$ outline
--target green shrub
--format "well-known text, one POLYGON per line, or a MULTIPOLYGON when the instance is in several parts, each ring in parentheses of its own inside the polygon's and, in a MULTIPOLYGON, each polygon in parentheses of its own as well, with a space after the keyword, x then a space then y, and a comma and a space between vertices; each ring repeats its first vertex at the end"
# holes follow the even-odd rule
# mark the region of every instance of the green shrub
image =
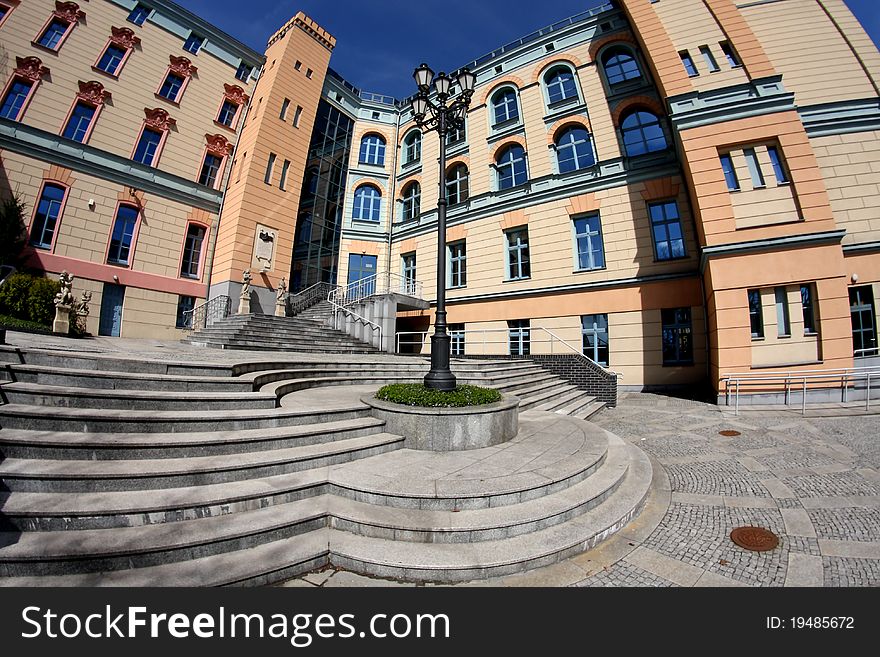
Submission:
POLYGON ((30 275, 22 273, 14 273, 9 276, 0 288, 0 313, 5 314, 18 319, 28 320, 28 299, 30 290, 34 277, 30 275))
POLYGON ((21 258, 21 252, 26 243, 27 232, 24 219, 27 209, 22 199, 15 195, 0 199, 0 265, 14 265, 18 266, 21 258))
POLYGON ((446 392, 427 388, 422 384, 392 384, 382 387, 376 394, 377 399, 404 405, 426 407, 457 407, 482 405, 500 401, 502 396, 497 390, 469 385, 458 385, 454 391, 446 392))
POLYGON ((60 286, 59 282, 46 278, 35 277, 30 287, 27 300, 27 305, 28 319, 34 322, 50 325, 55 316, 55 310, 54 299, 60 290, 60 286))
POLYGON ((9 276, 0 288, 0 314, 4 314, 17 319, 29 321, 48 326, 54 318, 55 311, 54 300, 55 296, 60 290, 60 285, 58 281, 38 276, 18 272, 9 276))
POLYGON ((51 328, 28 320, 24 320, 4 315, 0 315, 0 328, 11 330, 47 334, 51 334, 51 328))

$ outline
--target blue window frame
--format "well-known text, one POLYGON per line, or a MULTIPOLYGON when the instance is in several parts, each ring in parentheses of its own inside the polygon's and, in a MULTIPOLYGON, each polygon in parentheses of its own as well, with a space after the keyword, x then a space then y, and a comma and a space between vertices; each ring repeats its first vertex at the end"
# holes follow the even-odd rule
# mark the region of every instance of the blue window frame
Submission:
POLYGON ((593 166, 595 162, 589 131, 581 127, 570 127, 560 134, 556 142, 556 150, 559 173, 565 173, 593 166))
POLYGON ((216 184, 217 178, 222 162, 222 158, 216 155, 210 153, 206 153, 200 173, 199 180, 199 184, 213 188, 216 184))
POLYGON ((133 237, 139 214, 138 208, 127 205, 120 205, 115 220, 111 236, 108 260, 108 264, 128 265, 133 237))
POLYGON ((550 104, 552 104, 577 97, 578 95, 573 73, 568 68, 554 68, 545 75, 545 82, 550 104))
POLYGON ((372 134, 362 137, 359 155, 359 162, 362 163, 380 166, 384 166, 386 143, 384 139, 380 136, 375 134, 372 134))
POLYGON ((224 100, 219 113, 217 121, 221 124, 231 128, 236 115, 238 111, 239 105, 227 99, 224 100))
POLYGON ((586 270, 605 268, 604 247, 600 219, 598 215, 574 218, 575 241, 577 252, 577 264, 578 270, 586 270))
POLYGON ((98 69, 110 75, 116 75, 120 65, 125 56, 127 51, 114 44, 110 44, 104 52, 97 65, 98 69))
POLYGON ((525 156, 525 152, 521 145, 515 144, 506 148, 500 153, 496 162, 496 166, 498 179, 498 189, 502 190, 523 184, 528 181, 525 156))
POLYGON ((143 25, 150 12, 150 9, 143 5, 138 3, 130 13, 127 20, 139 26, 143 25))
POLYGON ((381 194, 378 189, 370 185, 362 185, 355 190, 354 198, 353 219, 377 222, 380 220, 381 200, 381 194))
POLYGON ((44 186, 37 204, 37 208, 31 230, 30 244, 36 248, 47 249, 51 248, 66 191, 64 187, 47 182, 44 186))
POLYGON ((63 132, 63 137, 82 143, 84 143, 86 135, 95 116, 96 112, 96 108, 81 101, 76 103, 63 132))
POLYGON ((737 56, 730 43, 726 41, 720 43, 720 46, 731 68, 736 68, 741 66, 737 56))
POLYGON ((530 355, 530 319, 522 319, 520 320, 508 320, 509 338, 509 355, 530 355))
POLYGON ((1 4, 0 5, 0 23, 3 23, 2 22, 5 17, 11 10, 11 8, 5 5, 1 4))
POLYGON ((202 46, 204 42, 204 38, 195 34, 196 33, 191 33, 185 42, 183 48, 190 53, 197 54, 202 46))
POLYGON ((498 125, 518 120, 519 118, 516 94, 513 89, 507 88, 498 91, 492 96, 493 114, 494 120, 493 125, 498 125))
POLYGON ((178 303, 176 317, 176 328, 192 328, 192 311, 195 305, 195 297, 180 295, 178 303))
POLYGON ((696 67, 695 64, 688 51, 680 51, 679 54, 685 69, 689 76, 690 77, 694 77, 699 76, 699 72, 696 67))
POLYGON ((758 160, 757 155, 754 148, 745 148, 743 151, 752 182, 754 188, 761 188, 765 187, 765 181, 758 160))
POLYGON ((181 277, 196 279, 198 278, 202 247, 206 233, 205 227, 195 224, 190 224, 187 230, 184 246, 181 270, 181 277))
POLYGON ((767 150, 769 155, 776 179, 778 184, 784 184, 790 182, 786 174, 781 157, 776 147, 770 145, 767 150))
POLYGON ((40 37, 37 43, 42 46, 51 50, 56 50, 62 38, 67 31, 70 25, 68 22, 55 18, 53 18, 40 37))
POLYGON ((733 163, 730 154, 720 154, 720 160, 724 174, 726 183, 729 191, 738 191, 740 188, 733 163))
POLYGON ((154 166, 154 162, 158 149, 163 137, 162 133, 148 128, 144 128, 136 148, 133 160, 148 166, 154 166))
POLYGON ((675 201, 649 203, 649 212, 652 228, 652 234, 655 251, 656 260, 666 260, 683 257, 686 255, 683 233, 678 207, 675 201))
POLYGON ((418 131, 411 131, 406 137, 404 141, 404 164, 410 164, 419 161, 421 157, 422 134, 418 131))
POLYGON ((33 82, 18 79, 14 80, 0 106, 0 117, 11 120, 18 120, 24 104, 32 88, 33 82))
POLYGON ((661 309, 663 365, 688 365, 693 364, 693 340, 690 308, 661 309))
POLYGON ((581 316, 582 326, 582 353, 596 363, 606 367, 609 363, 609 345, 608 318, 607 314, 592 314, 581 316))
POLYGON ((608 51, 603 57, 603 66, 608 84, 612 86, 631 80, 640 78, 642 75, 638 64, 631 52, 623 48, 616 48, 608 51))
POLYGON ((354 283, 360 283, 357 290, 363 294, 372 294, 375 290, 378 257, 374 255, 360 254, 349 254, 347 283, 350 285, 354 283))
POLYGON ((449 262, 448 267, 448 287, 453 288, 465 287, 467 283, 467 267, 466 244, 465 240, 448 245, 449 262))
POLYGON ((631 157, 645 154, 651 152, 661 151, 667 149, 667 142, 659 118, 651 112, 643 111, 635 111, 626 116, 621 123, 621 130, 626 154, 631 157))
POLYGON ((251 75, 252 71, 252 67, 242 62, 237 69, 235 77, 240 80, 246 82, 248 81, 251 75))
POLYGON ((720 69, 711 51, 708 46, 701 46, 699 50, 705 62, 710 73, 713 72, 718 72, 720 69))
POLYGON ((516 280, 530 278, 530 260, 527 228, 520 228, 509 231, 505 233, 506 242, 507 272, 508 273, 507 280, 516 280))
POLYGON ((173 102, 177 102, 179 93, 183 86, 185 78, 169 71, 159 91, 159 95, 173 102))

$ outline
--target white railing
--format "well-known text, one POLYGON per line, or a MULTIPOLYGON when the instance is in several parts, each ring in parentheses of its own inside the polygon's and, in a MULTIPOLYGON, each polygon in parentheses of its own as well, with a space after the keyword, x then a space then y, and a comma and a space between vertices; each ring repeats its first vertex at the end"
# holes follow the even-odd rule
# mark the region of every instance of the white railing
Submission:
POLYGON ((752 388, 752 393, 778 393, 784 391, 785 406, 790 406, 792 392, 798 389, 801 393, 801 412, 805 415, 808 390, 833 390, 839 385, 841 392, 841 402, 847 402, 848 390, 863 381, 865 385, 865 410, 869 410, 871 397, 872 377, 875 384, 880 378, 880 367, 865 367, 863 368, 845 368, 821 370, 808 370, 768 373, 731 373, 722 375, 721 382, 724 386, 726 405, 730 406, 730 396, 734 397, 735 414, 738 415, 741 388, 752 388))
POLYGON ((421 299, 423 298, 423 287, 420 281, 410 279, 395 273, 386 272, 372 275, 338 288, 330 292, 327 298, 333 304, 344 307, 352 305, 372 296, 386 294, 397 293, 421 299))
POLYGON ((224 295, 219 295, 211 299, 205 301, 191 309, 183 312, 184 324, 183 328, 190 331, 205 328, 216 320, 228 317, 231 309, 231 297, 224 295))
POLYGON ((287 299, 287 307, 286 311, 289 316, 294 316, 306 309, 326 299, 330 293, 337 289, 336 284, 325 282, 319 282, 303 290, 294 294, 290 294, 287 299))
POLYGON ((370 328, 374 333, 378 333, 376 345, 381 349, 382 347, 382 329, 380 325, 366 318, 350 309, 330 301, 332 308, 333 328, 337 330, 343 330, 339 325, 341 319, 348 319, 356 323, 358 323, 370 328))

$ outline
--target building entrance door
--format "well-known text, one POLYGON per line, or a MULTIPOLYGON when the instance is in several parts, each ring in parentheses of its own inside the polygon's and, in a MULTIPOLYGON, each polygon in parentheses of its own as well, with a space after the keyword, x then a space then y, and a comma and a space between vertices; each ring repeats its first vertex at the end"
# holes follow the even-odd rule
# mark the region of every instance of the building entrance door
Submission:
POLYGON ((99 324, 99 335, 119 337, 121 334, 121 322, 124 299, 125 287, 120 285, 105 283, 103 291, 99 324))

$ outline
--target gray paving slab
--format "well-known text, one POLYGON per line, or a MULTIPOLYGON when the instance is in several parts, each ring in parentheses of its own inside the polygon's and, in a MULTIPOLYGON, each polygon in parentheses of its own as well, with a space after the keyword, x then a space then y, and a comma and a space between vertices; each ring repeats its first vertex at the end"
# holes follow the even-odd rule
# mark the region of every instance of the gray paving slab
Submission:
POLYGON ((834 557, 846 557, 870 559, 880 559, 880 542, 860 542, 840 540, 835 540, 819 539, 819 547, 823 556, 834 557))
POLYGON ((788 568, 785 583, 785 587, 820 587, 824 585, 824 574, 822 557, 804 554, 792 551, 789 555, 788 568))
POLYGON ((785 508, 781 510, 786 532, 790 536, 799 536, 816 538, 816 531, 810 517, 806 510, 794 508, 785 508))
POLYGON ((670 581, 679 586, 694 586, 705 572, 701 569, 669 557, 654 550, 644 547, 639 547, 625 557, 625 561, 629 563, 670 581))

